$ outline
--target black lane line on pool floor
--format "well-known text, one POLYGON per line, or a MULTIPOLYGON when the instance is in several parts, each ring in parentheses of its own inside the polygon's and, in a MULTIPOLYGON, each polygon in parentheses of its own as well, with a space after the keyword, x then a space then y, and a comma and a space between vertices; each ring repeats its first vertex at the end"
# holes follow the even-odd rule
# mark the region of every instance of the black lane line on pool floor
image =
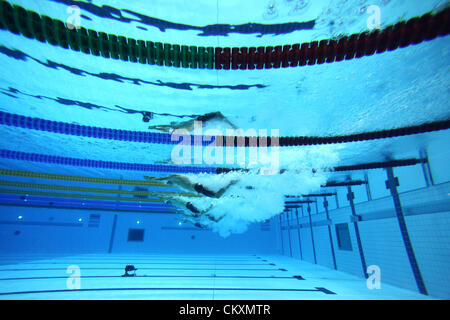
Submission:
MULTIPOLYGON (((205 256, 197 255, 190 256, 188 255, 147 255, 138 255, 137 259, 144 260, 164 259, 167 260, 206 259, 216 260, 221 261, 259 261, 258 258, 251 256, 228 256, 224 255, 220 256, 203 255, 205 256)), ((118 254, 102 254, 82 255, 72 255, 67 254, 63 255, 26 255, 22 256, 14 255, 0 255, 0 258, 15 259, 57 259, 72 258, 89 259, 99 259, 101 260, 106 259, 125 260, 129 258, 136 258, 136 256, 129 256, 118 254)))
POLYGON ((262 260, 244 259, 221 259, 208 263, 197 258, 166 258, 163 260, 171 260, 173 261, 157 262, 159 260, 150 258, 137 260, 133 259, 114 259, 112 263, 106 259, 97 258, 97 260, 83 259, 78 261, 76 257, 70 261, 65 262, 57 259, 44 259, 34 258, 23 260, 10 260, 9 262, 1 261, 0 266, 17 265, 21 264, 24 265, 35 265, 58 264, 62 265, 71 264, 111 264, 132 263, 135 265, 157 264, 180 265, 224 265, 222 266, 231 265, 249 266, 252 265, 256 266, 263 265, 277 266, 273 263, 267 263, 266 259, 264 263, 259 263, 262 260), (202 262, 200 263, 184 263, 181 261, 193 261, 202 262), (236 263, 217 263, 220 261, 229 262, 236 261, 236 263), (257 263, 240 263, 240 261, 244 261, 249 262, 256 261, 257 263), (142 261, 153 261, 151 262, 140 262, 142 261), (58 260, 57 263, 51 260, 58 260), (48 263, 44 261, 50 260, 48 263), (99 262, 92 262, 94 261, 101 261, 99 262))
MULTIPOLYGON (((169 258, 160 257, 148 258, 140 258, 132 257, 126 258, 116 257, 118 258, 110 257, 104 257, 106 258, 98 257, 93 257, 90 259, 86 257, 72 256, 59 257, 61 258, 56 257, 52 258, 46 257, 35 257, 27 258, 28 262, 30 259, 37 260, 53 260, 76 259, 90 261, 95 260, 110 261, 108 260, 117 261, 127 261, 133 259, 143 261, 165 260, 170 261, 186 261, 184 260, 191 261, 196 260, 201 261, 205 260, 212 261, 219 261, 228 262, 233 261, 242 262, 240 261, 247 262, 259 262, 262 260, 252 259, 222 259, 211 257, 203 257, 169 258)), ((11 258, 15 261, 21 258, 11 258)), ((8 259, 4 259, 0 256, 4 261, 8 259)))
MULTIPOLYGON (((158 258, 150 258, 146 259, 133 257, 128 258, 116 259, 107 258, 103 259, 102 258, 90 259, 75 257, 65 257, 60 259, 56 258, 34 258, 26 259, 26 261, 18 259, 10 260, 9 261, 30 262, 48 261, 57 262, 63 262, 66 260, 73 260, 90 262, 95 261, 103 261, 105 262, 112 261, 120 263, 121 262, 127 262, 132 260, 136 262, 147 261, 154 262, 159 261, 163 261, 170 262, 168 261, 180 262, 184 261, 203 262, 207 261, 214 262, 255 262, 259 265, 261 260, 247 259, 215 259, 211 258, 207 259, 201 258, 158 258), (53 261, 57 259, 59 261, 53 261)), ((2 259, 2 261, 8 261, 8 259, 2 259)))
MULTIPOLYGON (((224 276, 212 275, 137 275, 132 278, 213 278, 236 279, 280 279, 295 280, 293 279, 301 280, 305 280, 303 277, 299 276, 286 277, 270 276, 237 276, 229 275, 231 276, 222 275, 224 276)), ((65 279, 69 277, 65 276, 57 276, 47 277, 41 276, 43 277, 32 277, 10 278, 0 278, 0 281, 16 280, 36 280, 59 279, 65 279)), ((123 276, 117 275, 107 275, 103 276, 99 275, 95 275, 91 276, 80 276, 79 279, 88 278, 123 278, 123 276)), ((76 278, 75 276, 71 278, 76 278)))
POLYGON ((63 264, 75 262, 80 263, 107 263, 122 264, 132 262, 136 264, 154 264, 158 263, 169 264, 184 264, 182 263, 191 264, 216 264, 233 265, 237 264, 248 265, 267 265, 271 263, 260 263, 232 261, 230 262, 201 261, 190 260, 182 261, 151 261, 149 260, 145 261, 141 261, 133 259, 129 259, 121 261, 113 260, 110 261, 106 260, 81 260, 74 258, 76 259, 51 261, 52 260, 41 260, 27 261, 27 262, 15 260, 13 261, 2 261, 2 263, 12 263, 35 264, 63 264))
POLYGON ((36 259, 33 261, 48 261, 59 262, 59 260, 63 261, 76 259, 81 261, 114 261, 121 262, 130 260, 130 259, 138 261, 147 262, 164 261, 166 262, 171 261, 175 262, 179 261, 200 262, 210 261, 215 262, 222 262, 257 263, 264 263, 260 260, 254 259, 225 259, 203 258, 172 258, 174 259, 168 258, 140 258, 136 257, 124 258, 111 258, 113 257, 105 258, 94 258, 90 259, 82 257, 67 257, 59 259, 57 258, 51 259, 36 259))
POLYGON ((0 293, 0 295, 13 295, 28 294, 51 293, 74 292, 84 292, 107 291, 266 291, 289 292, 321 292, 325 294, 332 295, 337 294, 325 288, 321 287, 315 287, 315 289, 292 289, 270 288, 109 288, 87 289, 76 289, 72 290, 68 289, 54 290, 30 291, 14 292, 6 292, 0 293))
MULTIPOLYGON (((207 268, 139 268, 139 270, 185 270, 194 271, 199 270, 208 271, 206 270, 212 271, 216 270, 221 271, 288 271, 284 269, 241 269, 231 268, 227 269, 207 268)), ((65 271, 65 268, 38 268, 34 269, 0 269, 0 272, 9 271, 57 271, 55 270, 65 271)), ((85 270, 123 270, 123 268, 82 268, 85 270)))
MULTIPOLYGON (((207 266, 211 265, 226 266, 230 265, 231 266, 250 266, 248 265, 257 266, 275 266, 275 264, 257 264, 251 263, 253 264, 235 263, 213 263, 215 262, 207 263, 182 263, 160 262, 147 262, 143 263, 130 260, 127 262, 132 262, 134 266, 145 265, 192 265, 207 266)), ((74 261, 65 263, 59 262, 35 262, 21 263, 28 265, 69 265, 73 264, 86 265, 110 265, 127 264, 123 262, 119 263, 115 262, 82 262, 75 260, 74 261)))

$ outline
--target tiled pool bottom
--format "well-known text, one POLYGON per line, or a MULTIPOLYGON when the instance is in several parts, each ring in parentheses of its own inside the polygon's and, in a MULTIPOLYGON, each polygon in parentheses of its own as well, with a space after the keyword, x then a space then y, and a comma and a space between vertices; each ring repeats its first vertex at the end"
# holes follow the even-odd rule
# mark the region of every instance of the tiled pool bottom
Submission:
POLYGON ((430 299, 430 297, 382 283, 380 289, 369 290, 366 285, 366 280, 361 278, 284 256, 227 255, 148 255, 89 254, 59 257, 43 256, 0 256, 0 299, 119 299, 242 300, 340 299, 430 299), (80 268, 80 289, 70 288, 77 282, 68 280, 72 273, 67 273, 68 266, 76 266, 80 268), (133 264, 138 270, 135 277, 122 277, 126 264, 133 264))

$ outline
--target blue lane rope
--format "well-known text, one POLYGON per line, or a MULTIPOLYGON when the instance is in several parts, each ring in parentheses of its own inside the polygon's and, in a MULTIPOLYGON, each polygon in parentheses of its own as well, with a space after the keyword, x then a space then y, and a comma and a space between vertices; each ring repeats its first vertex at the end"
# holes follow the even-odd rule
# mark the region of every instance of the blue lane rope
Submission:
MULTIPOLYGON (((181 137, 176 141, 171 141, 171 134, 167 133, 161 133, 137 131, 124 130, 87 126, 81 125, 29 117, 0 111, 0 124, 10 126, 23 128, 69 135, 114 140, 146 143, 163 144, 170 144, 174 145, 180 143, 181 137)), ((205 136, 199 137, 191 136, 191 145, 198 145, 197 140, 202 142, 203 147, 209 145, 214 140, 203 141, 203 139, 212 138, 205 136)))
MULTIPOLYGON (((179 144, 182 138, 184 144, 187 137, 179 137, 178 141, 171 141, 171 134, 166 133, 144 132, 114 129, 86 126, 23 116, 0 111, 0 124, 17 127, 69 135, 89 137, 103 139, 160 144, 179 144)), ((320 137, 308 136, 276 137, 276 145, 280 147, 300 146, 304 146, 328 144, 337 144, 390 138, 423 133, 449 129, 450 127, 450 120, 441 120, 412 126, 369 132, 351 134, 339 136, 332 136, 320 137)), ((190 141, 189 145, 198 145, 207 146, 213 143, 216 137, 206 136, 194 136, 190 135, 190 141)), ((244 137, 244 147, 260 147, 258 137, 244 137), (250 140, 257 141, 255 146, 250 140)), ((263 147, 268 147, 272 145, 272 137, 267 137, 267 140, 263 147)), ((232 136, 233 140, 233 147, 238 145, 236 136, 232 136)), ((231 137, 226 137, 226 141, 231 137)))
POLYGON ((215 174, 217 171, 215 167, 200 167, 188 166, 166 165, 144 164, 107 161, 75 158, 65 157, 24 152, 0 149, 0 158, 37 162, 76 166, 118 170, 139 171, 174 173, 192 173, 197 174, 202 173, 215 174))

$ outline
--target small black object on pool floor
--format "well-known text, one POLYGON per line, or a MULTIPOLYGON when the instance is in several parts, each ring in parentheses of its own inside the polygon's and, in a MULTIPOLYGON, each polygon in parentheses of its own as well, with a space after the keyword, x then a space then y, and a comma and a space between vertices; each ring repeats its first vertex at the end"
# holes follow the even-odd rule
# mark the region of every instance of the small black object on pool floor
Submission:
POLYGON ((135 272, 137 271, 135 270, 139 270, 133 266, 135 265, 127 265, 125 268, 125 274, 121 276, 124 277, 132 277, 136 276, 135 272))

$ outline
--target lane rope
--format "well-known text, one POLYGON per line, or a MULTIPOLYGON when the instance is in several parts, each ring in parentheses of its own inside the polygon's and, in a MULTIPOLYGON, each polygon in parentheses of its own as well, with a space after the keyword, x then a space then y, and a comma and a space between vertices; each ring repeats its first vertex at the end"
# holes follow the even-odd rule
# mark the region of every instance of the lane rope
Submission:
MULTIPOLYGON (((170 165, 160 165, 150 164, 130 163, 109 161, 85 159, 58 156, 32 153, 0 149, 0 158, 19 160, 26 161, 46 163, 83 167, 98 168, 116 170, 153 172, 176 173, 216 173, 216 168, 212 167, 193 167, 170 165)), ((158 186, 167 186, 162 183, 159 184, 154 181, 153 185, 158 186)))
POLYGON ((0 194, 14 194, 29 195, 51 197, 65 198, 86 199, 98 200, 119 201, 139 202, 146 203, 144 202, 157 203, 165 203, 162 199, 135 198, 127 197, 120 197, 102 196, 82 194, 61 193, 53 192, 49 192, 33 190, 29 190, 9 189, 0 188, 0 194))
MULTIPOLYGON (((0 124, 13 127, 70 135, 110 140, 163 144, 179 144, 181 139, 185 144, 189 138, 192 145, 207 145, 212 143, 218 139, 222 139, 224 147, 229 140, 234 146, 257 147, 268 147, 272 145, 272 139, 279 147, 300 146, 306 146, 328 144, 334 144, 373 140, 397 137, 443 130, 450 128, 450 120, 443 120, 405 127, 368 132, 337 136, 312 136, 270 137, 247 137, 198 136, 180 137, 176 136, 172 139, 171 134, 113 129, 87 126, 24 116, 0 111, 0 124)), ((195 170, 195 167, 185 167, 186 171, 195 170)))
POLYGON ((93 193, 121 194, 125 195, 142 196, 160 196, 169 195, 173 196, 194 197, 202 197, 199 195, 190 193, 174 192, 154 192, 134 190, 134 191, 129 190, 115 189, 93 188, 72 186, 60 185, 43 184, 35 183, 28 183, 18 182, 12 181, 0 180, 0 186, 14 187, 36 189, 50 190, 71 191, 93 193))
POLYGON ((338 40, 330 39, 300 44, 271 46, 231 48, 191 46, 139 40, 83 28, 69 28, 64 22, 35 12, 16 5, 11 5, 8 1, 0 0, 0 29, 4 29, 16 34, 45 43, 105 58, 161 66, 198 69, 250 70, 294 67, 327 63, 354 59, 394 50, 434 39, 440 36, 444 36, 450 33, 449 19, 450 15, 450 9, 446 8, 435 14, 428 13, 422 16, 394 24, 382 30, 378 30, 345 36, 338 40))
POLYGON ((138 186, 157 187, 167 187, 164 183, 142 180, 111 179, 107 178, 92 177, 58 174, 47 173, 41 172, 37 172, 22 170, 15 170, 0 168, 0 175, 13 176, 18 177, 33 178, 53 180, 72 181, 78 182, 93 183, 103 184, 124 185, 138 186))

